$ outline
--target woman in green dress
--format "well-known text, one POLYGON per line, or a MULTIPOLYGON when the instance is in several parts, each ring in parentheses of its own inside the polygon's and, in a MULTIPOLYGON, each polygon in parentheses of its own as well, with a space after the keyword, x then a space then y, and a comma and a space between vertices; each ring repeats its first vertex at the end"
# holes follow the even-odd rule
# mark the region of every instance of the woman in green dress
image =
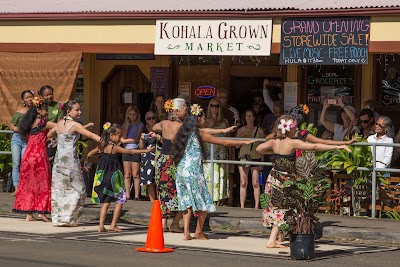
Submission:
MULTIPOLYGON (((41 87, 38 93, 43 99, 47 101, 48 105, 48 120, 51 122, 57 123, 59 120, 63 118, 63 114, 62 109, 61 111, 59 107, 60 105, 61 104, 54 101, 54 90, 51 86, 47 85, 41 87)), ((49 159, 51 166, 53 165, 54 159, 57 149, 57 138, 50 138, 47 142, 47 147, 49 159)))
POLYGON ((27 144, 27 141, 20 135, 19 130, 19 125, 26 113, 32 105, 32 102, 34 94, 31 90, 26 90, 21 93, 21 98, 23 102, 23 108, 13 114, 11 121, 10 128, 14 133, 11 140, 12 162, 12 175, 13 185, 15 189, 11 195, 15 197, 17 190, 19 181, 20 167, 21 160, 27 144))

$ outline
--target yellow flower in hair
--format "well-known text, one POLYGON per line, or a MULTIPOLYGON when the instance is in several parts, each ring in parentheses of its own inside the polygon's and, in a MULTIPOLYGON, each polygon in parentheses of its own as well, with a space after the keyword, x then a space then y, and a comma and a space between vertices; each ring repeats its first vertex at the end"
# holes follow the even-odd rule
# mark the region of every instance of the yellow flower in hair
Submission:
POLYGON ((106 130, 110 128, 111 124, 110 122, 106 122, 103 126, 103 129, 106 130))
POLYGON ((169 100, 165 101, 164 106, 165 111, 168 112, 168 113, 173 111, 174 109, 173 101, 171 99, 167 99, 169 100))
POLYGON ((309 112, 309 107, 305 104, 302 105, 303 113, 303 114, 307 115, 309 112))
POLYGON ((203 110, 200 105, 196 104, 193 104, 190 109, 190 113, 195 116, 199 116, 203 111, 203 110))
POLYGON ((32 101, 33 105, 38 108, 39 107, 42 105, 42 99, 39 97, 34 97, 32 101))

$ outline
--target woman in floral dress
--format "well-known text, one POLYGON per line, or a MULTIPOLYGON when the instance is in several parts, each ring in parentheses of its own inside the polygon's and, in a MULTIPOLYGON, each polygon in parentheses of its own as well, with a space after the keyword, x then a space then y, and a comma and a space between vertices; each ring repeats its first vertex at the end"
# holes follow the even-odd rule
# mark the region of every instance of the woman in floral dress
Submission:
POLYGON ((208 191, 206 181, 204 176, 203 167, 204 150, 202 146, 202 142, 208 142, 219 145, 228 146, 232 146, 252 143, 254 141, 249 141, 229 140, 217 138, 212 135, 207 131, 200 131, 199 128, 205 125, 205 119, 204 112, 199 105, 195 104, 190 107, 190 111, 184 120, 178 132, 175 137, 171 152, 173 156, 173 161, 176 166, 176 183, 178 198, 178 209, 183 212, 184 230, 184 240, 191 240, 189 228, 192 211, 198 215, 196 230, 193 237, 195 239, 207 239, 207 235, 203 234, 203 226, 208 212, 215 211, 215 207, 208 191))
POLYGON ((287 180, 296 178, 296 150, 305 150, 322 151, 343 149, 350 151, 348 147, 344 145, 336 145, 314 144, 305 142, 299 139, 293 139, 297 131, 296 119, 289 115, 282 115, 277 121, 273 131, 275 139, 271 139, 257 147, 257 151, 262 154, 267 153, 272 150, 273 154, 271 157, 274 167, 271 171, 266 183, 265 193, 267 193, 269 197, 268 207, 263 212, 263 224, 267 227, 273 227, 267 244, 267 248, 281 248, 286 246, 278 244, 276 240, 279 232, 279 227, 285 223, 284 218, 285 210, 280 208, 280 204, 283 200, 282 183, 287 180))
POLYGON ((54 162, 52 174, 52 220, 53 226, 78 226, 85 200, 86 189, 81 170, 81 166, 77 148, 77 142, 81 135, 85 136, 97 142, 101 141, 99 136, 85 129, 80 123, 75 121, 81 114, 81 109, 79 103, 73 99, 65 103, 63 107, 64 116, 48 134, 48 138, 57 134, 58 144, 57 151, 54 162))
MULTIPOLYGON (((208 188, 209 192, 213 192, 213 201, 219 203, 217 204, 222 204, 222 200, 229 198, 229 171, 228 164, 224 163, 213 163, 214 172, 213 183, 213 188, 210 187, 212 186, 211 179, 211 175, 212 167, 211 163, 203 163, 204 173, 208 188)), ((229 123, 223 116, 220 103, 218 99, 211 99, 208 106, 207 116, 205 121, 206 127, 214 129, 224 129, 228 127, 229 123)), ((228 148, 223 146, 214 145, 213 153, 214 159, 219 160, 228 160, 228 148)), ((206 142, 205 146, 205 151, 206 159, 211 159, 211 145, 206 142)), ((216 134, 213 136, 220 137, 224 137, 227 135, 222 133, 220 134, 216 134)))

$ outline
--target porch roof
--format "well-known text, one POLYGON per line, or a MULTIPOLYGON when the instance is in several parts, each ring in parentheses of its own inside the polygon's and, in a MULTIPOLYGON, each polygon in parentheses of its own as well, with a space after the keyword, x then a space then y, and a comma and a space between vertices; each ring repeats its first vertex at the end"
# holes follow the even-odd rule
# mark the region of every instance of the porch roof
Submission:
POLYGON ((200 1, 186 0, 147 0, 143 1, 121 0, 52 0, 0 0, 0 13, 6 14, 63 13, 130 13, 134 12, 143 13, 150 13, 159 12, 163 13, 172 12, 194 12, 242 11, 247 12, 251 11, 286 10, 310 11, 313 10, 340 10, 363 9, 400 8, 400 0, 300 0, 245 0, 204 0, 200 1))

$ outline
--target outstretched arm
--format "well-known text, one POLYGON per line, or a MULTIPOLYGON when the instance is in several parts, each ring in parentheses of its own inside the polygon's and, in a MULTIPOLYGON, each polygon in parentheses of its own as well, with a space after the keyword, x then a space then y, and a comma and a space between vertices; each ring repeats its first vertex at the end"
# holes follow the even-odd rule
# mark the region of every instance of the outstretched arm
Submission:
POLYGON ((221 129, 206 128, 202 128, 201 127, 200 132, 203 132, 208 133, 213 135, 216 134, 224 134, 235 131, 235 130, 237 126, 232 126, 227 128, 221 129))
POLYGON ((345 145, 330 145, 317 143, 315 144, 306 142, 296 139, 292 139, 290 142, 290 146, 294 149, 309 150, 316 151, 320 151, 339 150, 345 150, 349 152, 351 152, 351 150, 345 145))
POLYGON ((99 142, 101 138, 96 134, 91 132, 86 129, 79 123, 75 123, 73 127, 75 128, 74 130, 84 136, 97 142, 99 142))
POLYGON ((88 158, 93 156, 99 153, 100 152, 98 147, 95 147, 95 148, 88 152, 87 157, 88 158))
POLYGON ((264 103, 268 106, 271 111, 273 110, 273 101, 270 95, 269 91, 267 87, 269 86, 269 80, 267 79, 265 79, 263 85, 263 95, 264 103))
POLYGON ((349 145, 358 141, 356 138, 350 139, 352 140, 344 141, 339 141, 323 139, 316 137, 311 134, 308 134, 306 138, 306 141, 313 143, 325 144, 330 145, 349 145))
POLYGON ((228 146, 237 146, 249 144, 256 142, 256 140, 239 140, 223 139, 215 137, 212 135, 208 133, 204 132, 200 132, 200 136, 202 140, 202 141, 219 145, 228 146))

